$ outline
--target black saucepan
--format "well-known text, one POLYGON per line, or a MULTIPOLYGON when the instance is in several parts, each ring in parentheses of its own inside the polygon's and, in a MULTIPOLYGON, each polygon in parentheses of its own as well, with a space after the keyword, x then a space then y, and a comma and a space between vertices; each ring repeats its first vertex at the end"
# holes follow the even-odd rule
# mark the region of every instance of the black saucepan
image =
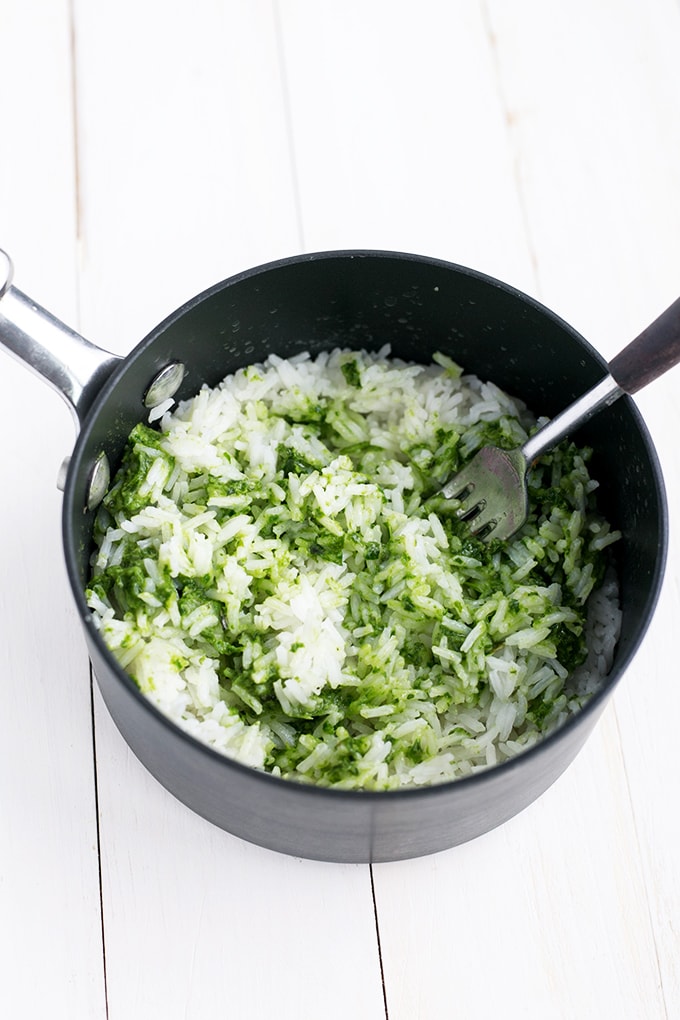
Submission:
MULTIPOLYGON (((610 675, 584 710, 538 745, 509 762, 451 783, 419 789, 384 792, 342 792, 284 781, 229 760, 196 741, 160 714, 116 663, 95 632, 82 591, 89 572, 94 507, 106 485, 106 459, 115 471, 129 431, 173 385, 164 383, 163 370, 177 362, 186 370, 175 397, 182 400, 245 364, 260 361, 273 352, 283 357, 340 346, 373 349, 389 344, 395 357, 426 362, 434 351, 443 350, 466 368, 525 400, 536 414, 552 416, 605 375, 606 363, 582 337, 550 311, 513 288, 477 272, 429 258, 395 253, 357 251, 325 253, 296 257, 247 271, 215 286, 181 307, 150 333, 126 359, 117 359, 90 345, 48 316, 0 277, 0 340, 55 385, 75 409, 81 428, 64 481, 63 536, 68 575, 101 692, 115 723, 138 758, 169 791, 199 814, 239 837, 278 851, 309 858, 346 862, 395 860, 431 853, 476 837, 513 816, 545 791, 571 762, 592 729, 643 638, 658 598, 667 549, 667 514, 662 476, 650 437, 632 401, 625 396, 582 429, 578 437, 595 448, 592 471, 601 481, 602 510, 624 535, 616 550, 623 615, 622 633, 610 675)), ((169 370, 175 386, 182 370, 169 370)))

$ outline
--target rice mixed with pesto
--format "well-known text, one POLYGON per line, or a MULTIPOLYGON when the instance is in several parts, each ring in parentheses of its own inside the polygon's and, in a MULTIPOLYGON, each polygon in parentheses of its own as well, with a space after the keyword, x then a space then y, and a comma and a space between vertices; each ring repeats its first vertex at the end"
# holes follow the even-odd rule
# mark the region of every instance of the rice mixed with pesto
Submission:
POLYGON ((123 463, 98 514, 88 601, 104 641, 144 694, 177 724, 221 753, 284 778, 342 788, 390 789, 453 779, 513 757, 578 710, 610 668, 620 617, 615 582, 607 573, 607 548, 618 536, 595 510, 587 451, 565 442, 530 472, 530 520, 512 540, 485 544, 471 537, 437 489, 484 444, 519 446, 536 423, 523 405, 439 355, 430 366, 403 363, 379 353, 339 351, 250 366, 163 415, 159 428, 139 424, 130 436, 123 463))

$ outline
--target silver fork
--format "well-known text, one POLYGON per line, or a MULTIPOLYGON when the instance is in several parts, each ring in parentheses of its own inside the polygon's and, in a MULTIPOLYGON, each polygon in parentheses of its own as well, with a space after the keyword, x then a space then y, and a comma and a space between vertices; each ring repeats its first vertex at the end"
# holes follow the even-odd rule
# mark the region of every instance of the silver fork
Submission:
POLYGON ((633 394, 660 376, 680 361, 680 297, 637 337, 618 354, 609 365, 609 374, 539 430, 522 447, 508 451, 492 446, 483 447, 464 468, 443 486, 441 492, 444 497, 459 502, 456 511, 459 518, 469 523, 471 533, 484 541, 509 538, 525 523, 528 514, 527 473, 533 463, 544 453, 602 409, 612 404, 624 393, 633 394))

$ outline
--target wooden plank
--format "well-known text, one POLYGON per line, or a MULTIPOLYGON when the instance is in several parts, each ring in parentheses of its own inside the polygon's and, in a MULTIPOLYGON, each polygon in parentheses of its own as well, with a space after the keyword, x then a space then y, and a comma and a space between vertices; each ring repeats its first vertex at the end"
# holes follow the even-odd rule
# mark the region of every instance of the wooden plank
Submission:
MULTIPOLYGON (((160 23, 156 5, 146 8, 127 1, 108 12, 77 3, 78 95, 83 246, 83 322, 88 334, 120 350, 188 296, 231 272, 297 250, 299 238, 272 4, 195 3, 189 18, 185 5, 165 4, 160 23)), ((372 1018, 382 1015, 382 989, 368 867, 339 868, 291 859, 244 844, 200 820, 166 793, 132 757, 97 698, 97 733, 109 1014, 112 1020, 129 1018, 287 1015, 345 1017, 349 1005, 338 989, 342 974, 351 975, 353 1016, 372 1018)))
POLYGON ((549 1017, 553 1020, 610 1015, 627 1019, 663 1017, 649 921, 640 866, 636 858, 632 813, 621 810, 627 799, 625 772, 617 749, 616 716, 609 711, 579 758, 544 797, 502 828, 471 843, 430 859, 375 868, 376 893, 390 1020, 429 1016, 447 1004, 452 1015, 549 1017))
MULTIPOLYGON (((433 859, 375 868, 376 896, 390 1018, 426 1015, 452 997, 462 1016, 480 1008, 490 1015, 513 1004, 518 1015, 562 1017, 602 1015, 607 1009, 629 1019, 664 1015, 665 1003, 674 1001, 665 987, 662 997, 655 938, 656 918, 650 917, 649 894, 638 847, 638 823, 628 805, 627 769, 620 753, 616 715, 611 709, 573 766, 542 799, 498 831, 433 859)), ((662 819, 667 842, 655 845, 658 858, 670 853, 670 822, 662 819)), ((667 951, 669 934, 657 941, 667 951)), ((668 887, 657 879, 660 893, 668 887)), ((661 875, 658 860, 653 875, 661 875)))
POLYGON ((109 1012, 112 1019, 142 1016, 151 1020, 178 1016, 201 1020, 222 1010, 230 1017, 319 1016, 333 1020, 344 1020, 349 1011, 360 1020, 374 1020, 384 1014, 369 872, 367 866, 322 864, 279 855, 236 839, 197 817, 162 789, 136 760, 118 734, 102 705, 98 705, 97 727, 102 776, 101 789, 104 894, 109 1012))
MULTIPOLYGON (((67 588, 60 538, 61 497, 55 485, 59 463, 72 447, 74 432, 69 412, 58 396, 2 352, 0 356, 3 385, 0 458, 4 497, 0 518, 2 577, 0 588, 0 677, 2 681, 0 804, 0 1009, 8 1016, 65 1018, 105 1016, 89 672, 86 654, 67 588)), ((69 7, 66 2, 4 0, 0 8, 0 92, 4 114, 0 139, 0 242, 15 259, 17 285, 69 322, 76 323, 75 220, 69 7)))
POLYGON ((190 9, 176 0, 161 6, 126 1, 112 9, 75 0, 76 25, 83 321, 97 343, 127 352, 147 331, 192 295, 237 271, 299 251, 299 235, 272 5, 265 0, 243 5, 201 0, 190 9))
MULTIPOLYGON (((676 672, 673 665, 673 639, 680 610, 677 569, 680 555, 677 536, 673 535, 670 550, 670 578, 663 591, 655 618, 645 643, 617 696, 616 711, 625 757, 626 775, 634 807, 636 828, 643 865, 650 919, 653 927, 661 983, 668 1016, 673 1016, 680 1008, 680 935, 677 921, 680 910, 680 895, 677 864, 677 835, 680 823, 680 813, 676 793, 680 779, 676 735, 672 720, 680 709, 676 672)), ((676 483, 672 487, 671 506, 674 521, 680 511, 680 496, 676 483)))
MULTIPOLYGON (((513 132, 526 196, 528 223, 538 253, 541 295, 584 331, 608 358, 678 296, 680 253, 680 209, 677 185, 680 178, 680 8, 667 0, 642 5, 627 3, 573 3, 567 11, 554 4, 525 3, 511 13, 501 2, 490 5, 499 51, 501 75, 513 112, 513 132), (530 24, 534 45, 528 47, 520 29, 530 24)), ((680 474, 676 438, 680 430, 680 413, 677 400, 677 369, 636 397, 658 449, 667 483, 671 529, 669 568, 659 610, 649 636, 616 697, 616 709, 654 940, 646 952, 657 958, 664 1005, 669 1017, 680 1011, 680 879, 674 860, 675 833, 680 829, 680 805, 669 793, 680 781, 675 724, 680 708, 680 693, 673 661, 673 633, 680 611, 678 543, 674 523, 680 515, 680 474)), ((657 989, 649 987, 651 1003, 657 989)))
POLYGON ((680 256, 677 187, 680 147, 677 106, 680 81, 677 53, 680 12, 674 0, 653 0, 642 7, 633 0, 581 0, 567 8, 551 1, 525 0, 512 8, 496 0, 489 0, 489 27, 497 61, 499 84, 508 111, 509 131, 530 240, 536 254, 540 298, 568 319, 609 358, 677 296, 677 266, 680 256))
MULTIPOLYGON (((360 244, 421 250, 476 265, 537 294, 541 282, 534 274, 535 240, 525 232, 530 194, 524 192, 494 44, 483 5, 469 4, 388 7, 344 4, 331 20, 326 5, 289 4, 284 9, 283 28, 305 243, 310 248, 360 244)), ((651 1015, 658 1003, 651 931, 614 717, 610 715, 583 764, 549 795, 506 828, 471 845, 431 859, 375 868, 375 884, 389 1017, 494 1015, 515 1006, 518 1015, 594 1016, 610 1010, 618 1016, 651 1015), (582 837, 597 819, 604 826, 594 849, 582 837), (611 869, 609 840, 622 848, 624 866, 611 869), (601 786, 591 784, 587 763, 603 777, 601 786), (626 925, 631 914, 637 941, 631 942, 626 925), (588 930, 576 923, 579 913, 588 918, 588 930), (629 965, 627 976, 619 973, 620 960, 629 965)))
POLYGON ((305 249, 373 247, 419 252, 477 268, 533 293, 536 286, 513 174, 512 154, 507 144, 504 113, 498 97, 493 61, 479 4, 468 0, 450 4, 427 0, 417 6, 405 0, 380 0, 369 5, 354 0, 338 5, 326 0, 312 5, 302 0, 283 0, 281 19, 305 249))
MULTIPOLYGON (((435 1015, 447 999, 461 1015, 512 1008, 517 1015, 562 1017, 614 1015, 629 1018, 673 1015, 677 1010, 677 935, 671 927, 679 906, 677 872, 670 864, 671 831, 678 831, 678 813, 658 779, 661 773, 673 785, 679 770, 672 744, 678 684, 667 668, 660 701, 649 702, 647 675, 662 672, 670 650, 660 642, 646 647, 626 679, 625 695, 610 709, 588 747, 552 791, 502 830, 432 861, 376 869, 376 889, 390 1018, 435 1015), (645 734, 630 744, 628 738, 635 725, 645 734), (657 705, 668 706, 665 727, 657 705), (427 947, 414 964, 416 946, 427 947)), ((667 115, 677 95, 677 9, 666 4, 575 3, 566 8, 532 2, 510 5, 485 4, 490 44, 494 53, 529 244, 537 265, 537 295, 597 340, 600 349, 609 354, 645 323, 641 307, 675 297, 669 278, 651 280, 646 252, 652 242, 668 275, 677 264, 679 228, 674 186, 678 173, 677 114, 667 115)), ((658 411, 659 426, 674 419, 662 396, 658 411)))

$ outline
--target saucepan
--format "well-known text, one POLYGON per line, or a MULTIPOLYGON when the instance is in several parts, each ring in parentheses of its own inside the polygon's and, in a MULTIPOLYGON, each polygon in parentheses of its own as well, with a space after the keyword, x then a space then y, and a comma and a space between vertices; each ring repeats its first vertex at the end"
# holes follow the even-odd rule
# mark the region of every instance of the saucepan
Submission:
POLYGON ((73 453, 62 472, 64 553, 75 606, 103 699, 126 742, 155 778, 189 808, 236 836, 274 850, 298 856, 338 862, 386 861, 414 857, 450 848, 498 826, 541 796, 570 764, 592 730, 643 639, 658 599, 667 552, 667 511, 661 470, 648 432, 634 403, 625 396, 582 427, 578 439, 594 448, 592 472, 601 482, 601 508, 622 537, 615 550, 623 620, 612 668, 584 709, 536 745, 514 758, 455 781, 419 788, 376 792, 330 789, 287 781, 233 761, 194 739, 159 712, 121 668, 98 636, 83 594, 90 568, 94 516, 132 428, 167 398, 182 400, 246 364, 260 362, 273 352, 281 357, 339 347, 376 350, 388 343, 394 356, 411 361, 427 361, 440 350, 470 371, 524 400, 537 415, 553 416, 606 375, 606 362, 587 341, 549 309, 510 286, 474 270, 427 257, 380 251, 340 251, 297 256, 245 271, 206 290, 167 317, 124 359, 93 346, 13 287, 9 259, 0 256, 0 342, 55 387, 71 407, 79 429, 73 453))

